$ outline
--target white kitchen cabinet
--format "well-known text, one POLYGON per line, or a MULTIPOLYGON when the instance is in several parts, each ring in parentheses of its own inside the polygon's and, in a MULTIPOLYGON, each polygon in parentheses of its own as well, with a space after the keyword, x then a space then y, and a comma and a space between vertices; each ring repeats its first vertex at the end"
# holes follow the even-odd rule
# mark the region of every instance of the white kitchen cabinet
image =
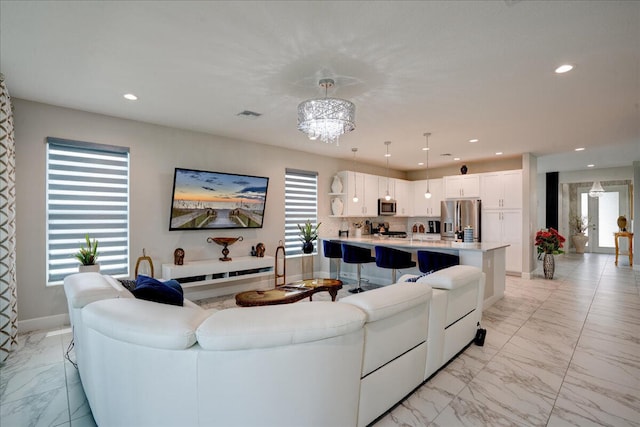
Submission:
POLYGON ((464 175, 448 176, 444 177, 444 186, 445 198, 449 199, 464 198, 480 198, 480 178, 479 174, 472 174, 470 175, 464 175))
POLYGON ((335 197, 340 197, 343 202, 343 212, 341 217, 377 216, 377 202, 378 180, 378 176, 349 171, 343 171, 338 173, 343 183, 343 192, 339 194, 330 193, 329 196, 331 200, 335 197), (353 198, 357 195, 358 201, 354 203, 353 198))
POLYGON ((412 186, 410 181, 395 179, 394 182, 394 194, 396 202, 396 216, 402 216, 407 217, 413 215, 413 205, 414 207, 413 199, 412 186))
POLYGON ((441 202, 443 199, 443 180, 440 178, 429 180, 429 190, 432 196, 429 200, 424 197, 427 187, 427 180, 421 180, 412 182, 413 199, 414 205, 413 212, 413 216, 420 217, 440 217, 441 209, 441 202))
POLYGON ((396 216, 412 216, 413 208, 413 198, 411 186, 411 182, 395 178, 390 178, 379 176, 378 179, 378 198, 386 198, 387 190, 392 200, 396 200, 396 216))
POLYGON ((506 271, 522 273, 522 209, 498 210, 482 210, 482 243, 489 243, 506 244, 510 245, 506 248, 506 271))
POLYGON ((522 209, 522 170, 512 170, 510 171, 501 171, 481 174, 481 195, 482 205, 484 209, 522 209))

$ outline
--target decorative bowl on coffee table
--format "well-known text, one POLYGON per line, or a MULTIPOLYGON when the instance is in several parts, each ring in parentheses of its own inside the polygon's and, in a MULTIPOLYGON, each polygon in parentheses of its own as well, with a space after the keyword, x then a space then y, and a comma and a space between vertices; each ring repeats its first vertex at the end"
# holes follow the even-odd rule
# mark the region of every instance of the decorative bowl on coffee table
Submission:
POLYGON ((233 258, 228 257, 229 251, 228 246, 238 241, 242 241, 244 237, 240 236, 235 238, 225 237, 210 237, 206 239, 208 243, 214 242, 219 245, 223 246, 222 252, 223 256, 218 260, 225 261, 231 261, 233 258))

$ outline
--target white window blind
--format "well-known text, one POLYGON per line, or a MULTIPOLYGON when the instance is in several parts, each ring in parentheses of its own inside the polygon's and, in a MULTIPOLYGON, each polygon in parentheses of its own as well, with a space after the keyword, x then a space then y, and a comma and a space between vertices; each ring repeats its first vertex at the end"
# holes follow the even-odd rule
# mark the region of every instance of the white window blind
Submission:
POLYGON ((98 261, 102 273, 113 275, 129 275, 129 148, 60 139, 48 137, 47 142, 47 276, 48 285, 61 283, 65 276, 77 272, 79 263, 73 256, 84 243, 87 234, 93 239, 98 240, 98 261))
MULTIPOLYGON (((298 228, 298 224, 303 224, 309 219, 314 226, 317 224, 317 172, 302 171, 290 169, 286 169, 285 178, 285 249, 287 257, 302 255, 302 243, 299 238, 300 232, 298 228)), ((317 242, 314 242, 314 253, 317 253, 317 242)))

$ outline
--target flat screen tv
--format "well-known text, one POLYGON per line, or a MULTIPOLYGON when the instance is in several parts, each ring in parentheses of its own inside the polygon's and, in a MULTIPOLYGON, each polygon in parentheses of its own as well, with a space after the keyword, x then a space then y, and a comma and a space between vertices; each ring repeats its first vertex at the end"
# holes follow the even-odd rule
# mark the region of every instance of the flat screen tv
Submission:
POLYGON ((241 228, 262 228, 266 201, 269 178, 265 177, 176 168, 174 178, 172 204, 170 218, 170 230, 230 229, 241 228))

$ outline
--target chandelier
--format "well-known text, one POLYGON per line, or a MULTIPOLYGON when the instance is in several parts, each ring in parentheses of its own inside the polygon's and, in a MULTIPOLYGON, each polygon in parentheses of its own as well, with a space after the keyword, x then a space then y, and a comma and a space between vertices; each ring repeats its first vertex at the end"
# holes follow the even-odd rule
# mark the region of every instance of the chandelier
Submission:
POLYGON ((331 79, 320 79, 319 86, 325 89, 325 97, 307 100, 298 105, 298 129, 306 133, 311 140, 315 140, 319 139, 326 143, 339 142, 339 137, 345 133, 355 129, 355 105, 349 101, 337 98, 331 98, 327 97, 327 93, 328 89, 334 86, 335 82, 331 79))
POLYGON ((605 192, 600 182, 601 181, 594 181, 594 182, 589 192, 589 196, 593 198, 597 198, 601 197, 604 193, 605 192))

